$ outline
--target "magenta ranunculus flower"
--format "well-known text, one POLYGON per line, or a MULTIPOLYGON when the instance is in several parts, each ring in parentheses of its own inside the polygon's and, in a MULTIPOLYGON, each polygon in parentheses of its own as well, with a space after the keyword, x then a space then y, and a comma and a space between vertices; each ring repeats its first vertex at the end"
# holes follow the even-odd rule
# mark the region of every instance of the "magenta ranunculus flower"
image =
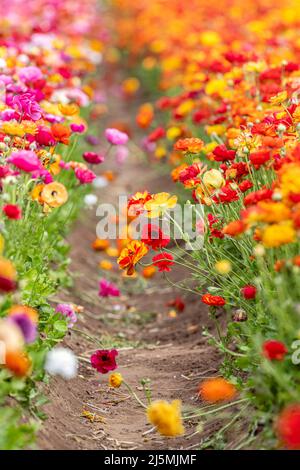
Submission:
POLYGON ((118 352, 115 348, 111 350, 97 350, 91 357, 91 363, 92 367, 96 369, 99 373, 105 374, 116 369, 117 368, 116 359, 117 354, 118 356, 118 352))
POLYGON ((19 169, 24 171, 26 172, 30 172, 38 170, 41 168, 41 163, 38 157, 35 153, 35 152, 27 150, 21 150, 11 154, 7 161, 12 164, 19 169))
POLYGON ((128 141, 128 136, 126 133, 122 132, 117 129, 111 128, 107 128, 105 131, 105 136, 108 142, 112 144, 113 145, 123 145, 127 143, 128 141))
POLYGON ((76 178, 80 181, 81 184, 85 184, 92 183, 96 176, 94 172, 88 169, 77 167, 75 170, 75 174, 76 178))
POLYGON ((84 152, 83 155, 84 160, 89 163, 92 164, 99 164, 104 162, 104 156, 96 153, 94 152, 84 152))
POLYGON ((110 297, 108 296, 116 297, 120 296, 120 291, 117 286, 113 283, 108 281, 105 279, 101 279, 99 285, 99 296, 104 297, 110 297))
POLYGON ((72 132, 81 134, 85 132, 86 128, 87 127, 83 124, 79 124, 73 123, 70 125, 70 129, 71 127, 72 132))
POLYGON ((24 93, 16 94, 12 99, 12 106, 16 109, 23 119, 30 119, 34 121, 38 121, 42 116, 42 110, 39 105, 36 101, 34 93, 30 92, 26 92, 24 93))

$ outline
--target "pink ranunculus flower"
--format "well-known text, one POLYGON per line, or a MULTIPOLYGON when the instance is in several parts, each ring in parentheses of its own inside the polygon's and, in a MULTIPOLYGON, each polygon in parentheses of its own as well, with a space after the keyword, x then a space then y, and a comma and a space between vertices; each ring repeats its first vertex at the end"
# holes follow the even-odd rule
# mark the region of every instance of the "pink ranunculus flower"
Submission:
POLYGON ((39 105, 36 101, 34 93, 30 92, 21 93, 16 95, 12 98, 12 104, 15 110, 16 109, 23 119, 30 119, 34 121, 38 121, 42 116, 42 110, 39 105))
POLYGON ((63 316, 68 320, 68 327, 71 328, 72 328, 77 321, 77 316, 75 312, 70 304, 63 303, 56 305, 56 312, 61 314, 63 316))
POLYGON ((126 133, 122 132, 117 129, 111 128, 107 128, 105 131, 105 136, 108 142, 112 144, 113 145, 125 145, 128 141, 128 136, 126 133))
POLYGON ((7 161, 17 167, 17 168, 26 172, 30 172, 38 170, 41 168, 41 163, 38 157, 35 153, 35 152, 27 150, 21 150, 11 154, 7 161))
POLYGON ((39 68, 35 66, 27 66, 29 67, 24 67, 19 70, 18 73, 20 80, 26 83, 35 82, 42 79, 43 78, 43 74, 39 68))
POLYGON ((124 163, 127 158, 128 158, 129 152, 128 148, 125 146, 121 145, 117 147, 115 156, 116 162, 116 163, 120 165, 124 163))
POLYGON ((72 131, 72 132, 82 134, 80 133, 84 133, 86 129, 86 126, 84 124, 80 124, 72 123, 70 126, 70 127, 72 131))
POLYGON ((105 279, 101 279, 99 285, 99 296, 103 297, 107 297, 111 296, 114 297, 119 297, 120 295, 120 291, 117 286, 113 283, 108 281, 105 279))
POLYGON ((76 178, 80 181, 81 184, 85 184, 92 183, 96 176, 94 172, 88 169, 77 167, 75 170, 75 174, 76 178))

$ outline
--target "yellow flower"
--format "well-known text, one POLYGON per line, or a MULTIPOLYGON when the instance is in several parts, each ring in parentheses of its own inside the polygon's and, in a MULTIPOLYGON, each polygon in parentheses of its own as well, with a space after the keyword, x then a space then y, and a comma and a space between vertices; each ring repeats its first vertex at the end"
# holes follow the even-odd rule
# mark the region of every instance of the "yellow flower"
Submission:
POLYGON ((125 79, 122 84, 123 91, 127 94, 131 95, 135 93, 136 93, 140 86, 140 83, 138 79, 134 77, 130 77, 126 79, 125 79))
POLYGON ((288 96, 286 91, 283 91, 270 98, 269 100, 272 105, 275 105, 283 103, 285 100, 286 102, 287 96, 288 96))
POLYGON ((215 263, 215 268, 218 273, 224 275, 228 275, 232 268, 230 261, 223 259, 225 260, 221 260, 215 263))
POLYGON ((79 113, 79 107, 75 103, 65 104, 61 104, 61 102, 58 106, 60 112, 65 116, 71 116, 75 115, 79 113))
POLYGON ((13 135, 17 136, 22 137, 26 134, 25 133, 23 126, 19 123, 15 121, 9 121, 11 122, 6 122, 2 123, 1 128, 2 132, 6 134, 13 135))
POLYGON ((123 378, 121 374, 119 373, 112 373, 109 377, 109 383, 110 387, 115 388, 119 388, 121 385, 123 381, 123 378))
POLYGON ((225 181, 220 171, 215 169, 212 169, 204 173, 203 178, 203 182, 206 188, 210 190, 211 189, 219 189, 225 185, 225 181))
POLYGON ((159 433, 165 436, 169 437, 173 437, 184 434, 184 428, 182 423, 181 412, 181 400, 175 400, 170 403, 166 401, 161 400, 150 404, 147 410, 147 416, 150 423, 156 426, 159 433))
POLYGON ((101 260, 99 263, 99 267, 104 270, 111 270, 113 267, 112 263, 110 261, 106 260, 101 260))
POLYGON ((153 194, 153 199, 150 200, 146 202, 144 206, 145 208, 148 212, 148 216, 151 218, 155 218, 160 216, 164 214, 167 210, 175 207, 177 203, 177 197, 175 196, 171 196, 170 198, 170 194, 165 192, 161 192, 154 195, 153 194))
POLYGON ((264 229, 262 233, 262 242, 265 247, 270 248, 274 247, 278 247, 282 245, 294 242, 296 238, 296 232, 291 223, 289 222, 278 224, 273 224, 264 229))

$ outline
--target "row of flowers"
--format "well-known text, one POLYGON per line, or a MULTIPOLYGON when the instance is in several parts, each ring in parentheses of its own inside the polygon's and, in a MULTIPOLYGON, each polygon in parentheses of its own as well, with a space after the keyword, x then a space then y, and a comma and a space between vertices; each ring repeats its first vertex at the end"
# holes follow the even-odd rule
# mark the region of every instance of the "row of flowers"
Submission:
MULTIPOLYGON (((149 157, 170 164, 172 180, 187 191, 187 197, 196 210, 204 208, 204 218, 196 226, 199 237, 204 240, 203 249, 187 251, 182 244, 175 247, 161 228, 161 220, 176 222, 171 216, 178 197, 163 192, 155 195, 143 188, 129 199, 128 214, 132 219, 142 212, 148 215, 149 221, 140 240, 130 240, 120 253, 118 264, 129 275, 133 275, 137 266, 151 250, 155 252, 149 267, 167 273, 181 264, 191 271, 184 288, 193 291, 209 309, 209 313, 216 326, 216 335, 203 331, 224 355, 219 377, 200 386, 202 400, 213 402, 233 400, 226 405, 215 406, 215 412, 222 409, 220 431, 245 423, 238 448, 251 445, 269 449, 280 445, 290 449, 300 449, 300 376, 297 355, 300 326, 299 299, 300 159, 300 117, 299 90, 300 56, 297 13, 299 9, 299 2, 282 0, 279 4, 257 0, 247 0, 243 6, 236 0, 222 0, 216 4, 192 1, 185 5, 180 0, 143 2, 115 0, 118 12, 115 19, 119 47, 126 50, 130 65, 139 63, 137 78, 128 78, 123 85, 129 96, 136 93, 141 86, 152 93, 153 100, 140 106, 136 119, 137 126, 146 132, 142 145, 149 157), (205 396, 207 388, 212 394, 205 396)), ((174 417, 171 409, 164 413, 165 421, 174 417)), ((195 414, 206 416, 205 407, 195 414)), ((177 434, 184 432, 179 425, 177 434)))
MULTIPOLYGON (((0 361, 0 449, 17 449, 31 445, 43 414, 41 408, 44 400, 37 382, 47 381, 47 373, 69 379, 75 377, 78 367, 77 360, 72 351, 56 346, 74 324, 83 310, 80 306, 69 304, 50 305, 48 299, 59 287, 69 285, 68 264, 68 247, 64 239, 69 226, 83 203, 88 206, 94 203, 96 196, 89 193, 89 184, 99 187, 105 183, 105 177, 97 177, 92 168, 104 161, 105 155, 94 152, 94 145, 99 145, 99 140, 88 127, 87 119, 100 117, 105 108, 105 96, 92 77, 100 65, 107 34, 103 25, 101 10, 97 1, 86 2, 63 0, 34 0, 24 5, 16 0, 1 5, 0 84, 0 186, 1 190, 0 241, 0 361)), ((118 136, 117 131, 108 129, 103 137, 104 147, 110 147, 118 136)))

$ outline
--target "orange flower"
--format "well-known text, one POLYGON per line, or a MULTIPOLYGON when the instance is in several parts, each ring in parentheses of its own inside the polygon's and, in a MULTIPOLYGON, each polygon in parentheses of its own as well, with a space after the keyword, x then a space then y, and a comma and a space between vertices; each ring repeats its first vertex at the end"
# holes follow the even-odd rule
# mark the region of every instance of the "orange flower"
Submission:
POLYGON ((235 220, 237 221, 233 221, 226 225, 223 229, 223 233, 226 235, 233 236, 233 237, 238 235, 244 232, 246 228, 243 222, 239 220, 235 220))
POLYGON ((134 268, 138 261, 148 253, 148 248, 143 242, 139 241, 133 240, 122 250, 120 255, 118 259, 118 263, 121 269, 126 269, 127 275, 131 276, 134 272, 134 268))
POLYGON ((200 384, 199 389, 199 396, 204 400, 212 403, 231 400, 237 395, 237 391, 235 386, 223 378, 219 377, 217 378, 213 378, 205 380, 200 384))
POLYGON ((184 151, 182 152, 198 153, 201 151, 204 146, 204 142, 201 139, 197 138, 186 138, 184 139, 179 139, 174 145, 174 149, 177 150, 184 151))
POLYGON ((12 373, 18 377, 23 377, 29 374, 31 369, 31 362, 29 358, 25 353, 17 351, 13 351, 15 352, 7 352, 5 359, 5 365, 12 373))
POLYGON ((149 103, 144 103, 139 109, 138 113, 136 117, 136 121, 139 127, 144 128, 148 128, 151 123, 153 119, 154 115, 153 106, 149 103))
POLYGON ((69 138, 71 134, 71 132, 68 127, 65 126, 59 123, 58 123, 51 125, 51 131, 55 140, 64 144, 67 145, 69 144, 69 138))
POLYGON ((92 248, 96 251, 102 251, 106 250, 109 246, 109 242, 108 240, 104 240, 97 238, 92 244, 92 248))
POLYGON ((146 279, 151 278, 155 275, 156 271, 156 267, 152 265, 144 268, 142 272, 143 277, 146 278, 146 279))
POLYGON ((52 182, 44 186, 41 193, 41 197, 42 201, 50 207, 54 208, 59 207, 64 204, 67 200, 68 198, 68 194, 66 189, 63 184, 56 182, 52 182))

